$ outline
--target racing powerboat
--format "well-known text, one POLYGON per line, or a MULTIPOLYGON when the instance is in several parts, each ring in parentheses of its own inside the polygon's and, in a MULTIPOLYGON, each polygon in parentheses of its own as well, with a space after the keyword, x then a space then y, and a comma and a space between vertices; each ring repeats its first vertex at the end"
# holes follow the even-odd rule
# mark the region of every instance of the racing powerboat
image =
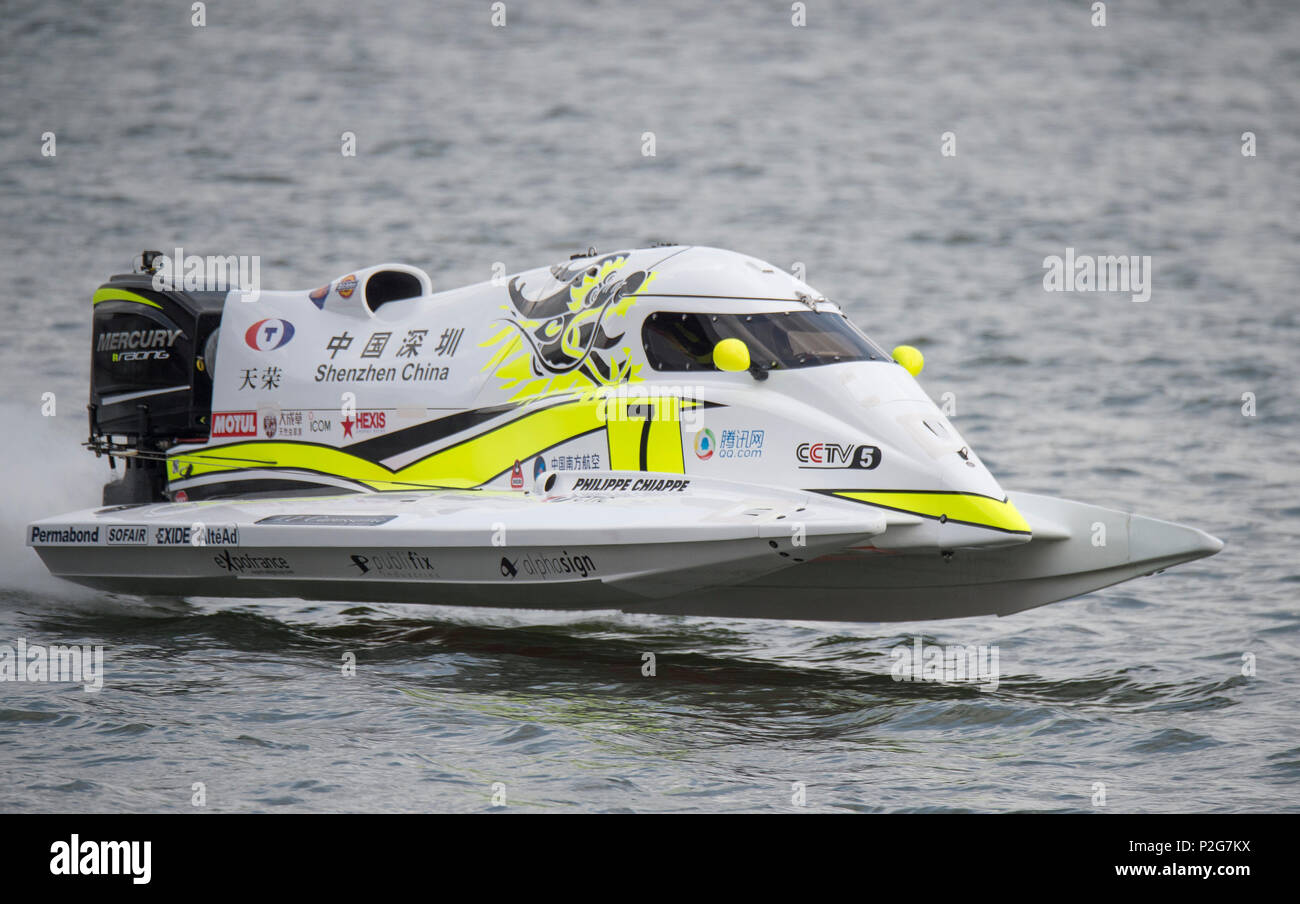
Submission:
POLYGON ((818 620, 889 621, 1015 613, 1217 553, 1223 543, 1198 529, 1063 499, 1005 491, 916 380, 924 360, 911 346, 885 351, 851 323, 838 306, 804 282, 759 259, 711 247, 661 245, 609 254, 581 253, 562 263, 441 292, 414 266, 387 263, 348 273, 315 289, 271 292, 161 282, 157 252, 145 252, 135 272, 113 277, 94 293, 89 448, 124 468, 103 490, 103 506, 29 524, 27 540, 54 575, 95 588, 129 594, 394 602, 818 620))

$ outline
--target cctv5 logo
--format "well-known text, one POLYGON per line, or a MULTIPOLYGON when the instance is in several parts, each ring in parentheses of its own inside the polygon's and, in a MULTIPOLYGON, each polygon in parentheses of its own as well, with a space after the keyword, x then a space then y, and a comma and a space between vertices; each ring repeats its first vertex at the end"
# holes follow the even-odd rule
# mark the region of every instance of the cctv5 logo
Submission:
POLYGON ((852 445, 820 442, 816 443, 801 443, 796 450, 796 456, 801 468, 807 469, 826 468, 873 469, 879 465, 881 458, 881 451, 878 447, 870 445, 852 445))
POLYGON ((271 318, 259 321, 248 328, 245 335, 245 340, 248 346, 259 351, 266 351, 280 348, 287 344, 293 336, 295 331, 293 326, 290 322, 276 318, 271 318))

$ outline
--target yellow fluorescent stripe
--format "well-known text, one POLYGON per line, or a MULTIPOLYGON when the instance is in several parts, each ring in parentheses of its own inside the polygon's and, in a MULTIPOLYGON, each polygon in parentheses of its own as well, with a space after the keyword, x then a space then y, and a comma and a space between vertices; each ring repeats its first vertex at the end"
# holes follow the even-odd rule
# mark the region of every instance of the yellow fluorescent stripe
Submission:
POLYGON ((676 397, 621 394, 607 400, 607 435, 610 457, 610 467, 615 470, 642 470, 641 447, 643 436, 646 441, 646 470, 659 472, 684 473, 684 465, 680 429, 681 400, 676 397), (639 416, 628 412, 634 406, 643 406, 639 416))
POLYGON ((928 517, 937 518, 944 516, 951 520, 1013 532, 1031 533, 1031 528, 1009 500, 1002 501, 982 496, 959 493, 934 493, 899 491, 834 491, 833 495, 928 517))
MULTIPOLYGON (((492 431, 433 454, 396 471, 336 448, 289 442, 236 443, 214 447, 208 452, 181 453, 169 459, 189 469, 188 476, 259 466, 321 472, 363 482, 378 489, 402 488, 403 483, 427 483, 453 487, 472 487, 480 485, 536 453, 578 435, 603 427, 596 403, 576 402, 534 412, 492 431), (230 459, 247 459, 242 463, 230 459)), ((174 466, 169 471, 170 479, 181 476, 174 466)))
POLYGON ((140 303, 161 309, 161 305, 142 296, 128 290, 112 288, 101 288, 96 291, 92 297, 92 306, 107 301, 119 300, 140 303))

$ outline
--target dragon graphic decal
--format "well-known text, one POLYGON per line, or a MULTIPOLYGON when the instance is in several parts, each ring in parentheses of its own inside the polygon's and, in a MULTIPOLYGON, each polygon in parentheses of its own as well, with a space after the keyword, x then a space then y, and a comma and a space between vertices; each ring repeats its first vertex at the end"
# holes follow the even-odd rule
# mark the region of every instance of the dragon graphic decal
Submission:
POLYGON ((563 285, 558 291, 535 300, 528 299, 518 276, 508 284, 509 303, 501 306, 506 315, 497 321, 501 326, 482 346, 497 349, 482 370, 495 370, 512 401, 554 392, 594 389, 637 380, 640 366, 631 362, 632 348, 620 344, 625 333, 611 331, 635 301, 635 294, 652 281, 654 274, 642 269, 624 274, 625 254, 611 254, 586 264, 553 267, 552 274, 563 285))

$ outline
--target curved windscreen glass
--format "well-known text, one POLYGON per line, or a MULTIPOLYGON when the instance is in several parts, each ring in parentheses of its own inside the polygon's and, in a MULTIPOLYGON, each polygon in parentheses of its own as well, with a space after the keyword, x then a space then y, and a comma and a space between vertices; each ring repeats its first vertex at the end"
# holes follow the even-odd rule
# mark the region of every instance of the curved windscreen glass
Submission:
POLYGON ((654 369, 662 371, 692 371, 717 370, 712 359, 713 348, 721 339, 738 338, 748 345, 752 363, 766 370, 798 368, 853 361, 892 359, 840 314, 796 311, 767 314, 720 314, 657 312, 647 316, 643 326, 643 341, 648 361, 654 369))

